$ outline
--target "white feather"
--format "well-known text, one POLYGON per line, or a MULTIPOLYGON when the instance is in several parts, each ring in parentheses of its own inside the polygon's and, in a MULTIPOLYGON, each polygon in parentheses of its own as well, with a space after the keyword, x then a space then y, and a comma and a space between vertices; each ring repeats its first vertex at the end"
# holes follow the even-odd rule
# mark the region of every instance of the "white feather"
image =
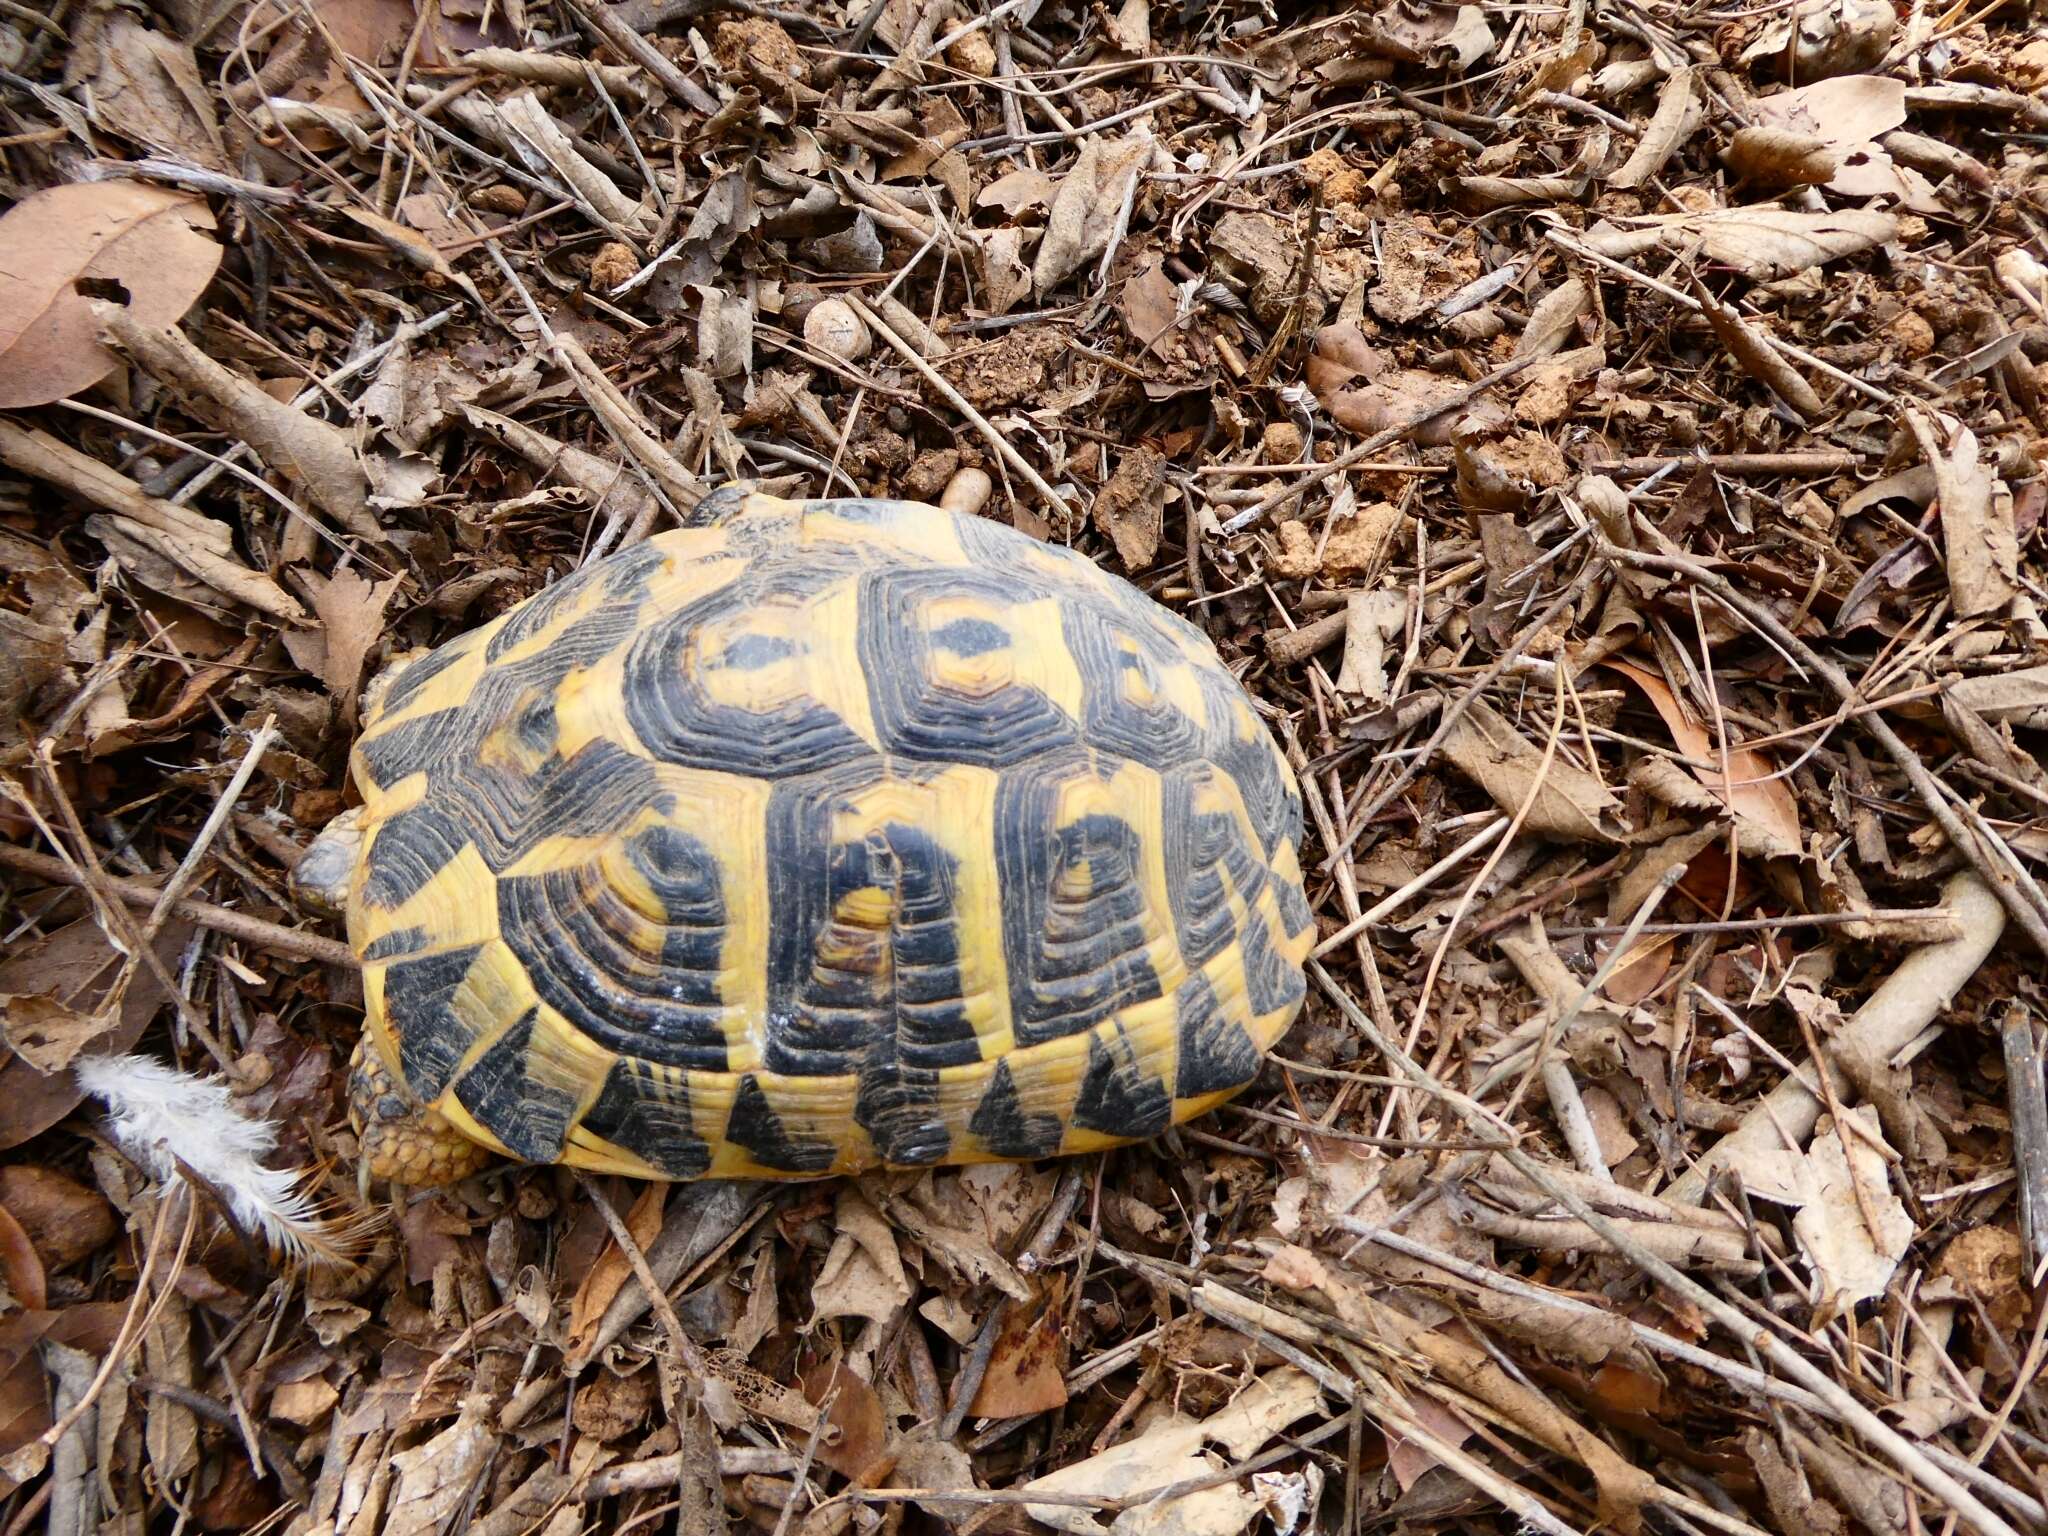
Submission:
POLYGON ((246 1231, 261 1234, 274 1248, 296 1259, 343 1263, 354 1241, 355 1225, 330 1219, 307 1189, 305 1173, 268 1168, 262 1160, 276 1149, 276 1127, 241 1114, 225 1081, 197 1077, 142 1055, 79 1058, 74 1067, 82 1087, 110 1107, 107 1129, 123 1150, 154 1178, 168 1185, 184 1181, 187 1169, 226 1203, 235 1222, 246 1231))

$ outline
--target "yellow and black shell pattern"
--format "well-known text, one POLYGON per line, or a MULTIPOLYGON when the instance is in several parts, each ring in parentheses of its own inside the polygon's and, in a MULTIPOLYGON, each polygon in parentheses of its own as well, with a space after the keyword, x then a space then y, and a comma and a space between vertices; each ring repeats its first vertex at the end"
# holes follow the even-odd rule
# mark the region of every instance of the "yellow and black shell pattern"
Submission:
POLYGON ((415 1094, 472 1139, 518 1159, 660 1178, 791 1176, 1076 1153, 1149 1137, 1241 1090, 1298 1011, 1313 930, 1298 863, 1300 798, 1287 762, 1203 634, 1083 557, 972 516, 879 499, 790 503, 753 494, 712 525, 669 532, 590 566, 402 669, 372 708, 352 761, 368 833, 348 891, 348 934, 364 965, 369 1042, 415 1094))

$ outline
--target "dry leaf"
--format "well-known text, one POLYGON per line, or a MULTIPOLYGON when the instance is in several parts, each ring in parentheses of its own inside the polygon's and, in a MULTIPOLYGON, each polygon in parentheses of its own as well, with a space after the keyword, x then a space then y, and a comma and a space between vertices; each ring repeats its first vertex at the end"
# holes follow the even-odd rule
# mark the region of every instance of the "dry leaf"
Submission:
POLYGON ((844 1184, 839 1192, 834 1221, 836 1238, 812 1287, 813 1324, 841 1316, 865 1317, 881 1323, 910 1301, 914 1291, 904 1271, 894 1232, 856 1187, 844 1184))
POLYGON ((481 1393, 465 1399, 457 1421, 426 1442, 392 1456, 393 1484, 381 1536, 435 1536, 455 1518, 473 1492, 473 1481, 499 1443, 490 1416, 491 1399, 481 1393))
POLYGON ((1123 287, 1123 312, 1126 323, 1134 338, 1163 357, 1168 353, 1179 312, 1178 288, 1164 270, 1165 258, 1156 254, 1146 260, 1123 287))
POLYGON ((1768 341, 1762 332, 1733 308, 1716 300, 1703 286, 1695 282, 1695 295, 1705 317, 1738 366, 1746 373, 1774 390, 1784 401, 1809 421, 1818 418, 1825 410, 1823 402, 1805 378, 1768 341))
POLYGON ((118 286, 138 324, 167 325, 179 319, 204 289, 220 263, 223 249, 204 233, 214 228, 213 216, 203 201, 135 181, 67 184, 32 194, 0 216, 0 408, 18 409, 66 398, 96 383, 118 365, 119 358, 101 343, 91 300, 78 290, 84 280, 118 286))
MULTIPOLYGON (((1700 255, 1710 262, 1726 265, 1760 282, 1784 277, 1854 255, 1899 238, 1899 223, 1892 215, 1872 210, 1847 209, 1824 213, 1767 206, 1754 206, 1702 212, 1661 215, 1641 222, 1642 228, 1673 253, 1684 253, 1697 245, 1700 255)), ((1584 243, 1607 254, 1625 254, 1635 245, 1635 237, 1589 236, 1584 243)))
POLYGON ((1698 100, 1694 68, 1686 66, 1670 74, 1662 87, 1657 106, 1630 156, 1608 180, 1611 186, 1623 189, 1638 188, 1657 175, 1699 127, 1704 116, 1698 100))
MULTIPOLYGON (((1682 770, 1734 815, 1748 851, 1761 856, 1798 856, 1803 846, 1796 796, 1762 753, 1738 747, 1729 751, 1726 776, 1718 769, 1682 770)), ((1625 676, 1642 689, 1670 731, 1677 751, 1695 761, 1719 763, 1719 749, 1711 735, 1695 721, 1658 675, 1629 663, 1611 659, 1601 663, 1625 676)))
POLYGON ((1570 277, 1547 292, 1531 308, 1529 318, 1514 348, 1513 358, 1551 356, 1579 338, 1579 321, 1593 313, 1593 295, 1590 286, 1582 278, 1570 277))
POLYGON ((47 1285, 43 1262, 26 1231, 5 1205, 0 1205, 0 1280, 15 1307, 31 1312, 40 1312, 48 1307, 47 1285))
POLYGON ((1042 296, 1107 249, 1126 202, 1134 192, 1137 176, 1151 157, 1154 142, 1150 131, 1140 128, 1122 140, 1088 139, 1055 195, 1032 271, 1033 291, 1042 296))
POLYGON ((1841 158, 1820 136, 1787 128, 1750 125, 1737 130, 1722 158, 1731 171, 1742 179, 1774 190, 1826 183, 1837 174, 1841 158))
MULTIPOLYGON (((17 942, 0 965, 0 992, 20 995, 30 987, 75 1009, 99 1008, 106 1000, 105 991, 119 972, 119 960, 96 922, 87 916, 43 938, 17 942)), ((0 1068, 0 1151, 15 1147, 46 1130, 76 1107, 84 1095, 74 1072, 42 1073, 21 1057, 10 1057, 0 1068)), ((127 1051, 139 1038, 166 997, 153 972, 145 967, 135 974, 120 1005, 119 1023, 100 1044, 108 1052, 127 1051)), ((187 922, 173 919, 159 934, 154 948, 160 960, 172 969, 192 929, 187 922)))
MULTIPOLYGON (((1508 720, 1482 701, 1473 700, 1442 743, 1447 760, 1510 814, 1518 810, 1535 788, 1544 753, 1515 730, 1508 720)), ((1612 815, 1620 802, 1595 777, 1557 752, 1552 759, 1524 823, 1531 834, 1563 841, 1609 843, 1620 840, 1612 815)))
MULTIPOLYGON (((1220 1411, 1200 1422, 1169 1413, 1129 1440, 1025 1484, 1024 1491, 1125 1498, 1214 1473, 1249 1456, 1287 1426, 1318 1409, 1320 1394, 1316 1381, 1300 1371, 1284 1367, 1257 1379, 1220 1411)), ((1227 1484, 1162 1504, 1140 1505, 1117 1517, 1113 1527, 1118 1536, 1164 1536, 1171 1531, 1197 1536, 1235 1536, 1260 1513, 1260 1499, 1244 1488, 1227 1484)), ((1104 1528, 1093 1511, 1072 1505, 1026 1504, 1033 1520, 1076 1536, 1100 1536, 1104 1528)))
POLYGON ((1008 1304, 985 1373, 969 1408, 974 1416, 1009 1418, 1040 1414, 1062 1406, 1069 1400, 1065 1381, 1067 1350, 1064 1329, 1065 1276, 1048 1274, 1041 1298, 1034 1304, 1008 1304))
POLYGON ((1157 555, 1162 533, 1164 507, 1168 492, 1164 456, 1150 448, 1139 446, 1126 450, 1113 476, 1094 499, 1093 515, 1097 528, 1111 540, 1127 572, 1146 569, 1157 555))
POLYGON ((228 371, 185 337, 175 325, 152 324, 131 311, 100 303, 96 308, 103 329, 144 369, 193 403, 204 401, 271 466, 303 484, 309 496, 353 533, 382 542, 384 533, 367 505, 368 479, 346 432, 279 401, 248 380, 228 371))
MULTIPOLYGON (((581 1358, 595 1336, 613 1299, 633 1276, 632 1264, 613 1241, 580 1280, 570 1307, 565 1353, 572 1358, 581 1358)), ((658 1183, 644 1185, 624 1220, 625 1227, 644 1255, 661 1231, 668 1186, 658 1183)))
POLYGON ((113 1241, 118 1232, 111 1206, 104 1196, 55 1171, 30 1164, 0 1165, 0 1202, 18 1222, 47 1265, 62 1267, 82 1260, 113 1241))
POLYGON ((228 168, 212 103, 191 48, 185 41, 147 27, 126 12, 114 11, 100 34, 100 57, 89 100, 92 117, 98 126, 198 166, 223 171, 228 168))
POLYGON ((1793 1231, 1832 1306, 1845 1308, 1884 1294, 1916 1230, 1914 1222, 1890 1185, 1886 1162, 1870 1138, 1880 1137, 1877 1109, 1868 1105, 1842 1111, 1868 1134, 1837 1135, 1832 1121, 1823 1116, 1803 1165, 1806 1171, 1799 1188, 1803 1203, 1793 1222, 1793 1231), (1878 1231, 1871 1232, 1865 1212, 1875 1217, 1878 1231))
POLYGON ((0 994, 0 1035, 17 1055, 41 1073, 58 1073, 67 1070, 81 1051, 113 1030, 119 1015, 105 1007, 93 1013, 82 1013, 43 995, 0 994))
MULTIPOLYGON (((1404 1404, 1411 1418, 1422 1428, 1453 1447, 1460 1446, 1474 1434, 1471 1424, 1427 1392, 1411 1391, 1404 1395, 1404 1404)), ((1382 1428, 1387 1443, 1388 1467, 1404 1492, 1411 1490, 1424 1474, 1440 1465, 1433 1453, 1403 1438, 1394 1429, 1382 1428)))
POLYGON ((1908 422, 1935 476, 1948 575, 1957 618, 1965 619, 2002 611, 2018 593, 2018 542, 2011 499, 1995 496, 1996 482, 1992 467, 1981 460, 1976 435, 1962 422, 1944 416, 1938 424, 1922 411, 1909 409, 1908 422))
POLYGON ((340 706, 345 720, 354 720, 365 660, 383 633, 385 609, 404 578, 395 576, 376 583, 351 568, 323 578, 312 572, 301 573, 324 634, 323 680, 340 706))

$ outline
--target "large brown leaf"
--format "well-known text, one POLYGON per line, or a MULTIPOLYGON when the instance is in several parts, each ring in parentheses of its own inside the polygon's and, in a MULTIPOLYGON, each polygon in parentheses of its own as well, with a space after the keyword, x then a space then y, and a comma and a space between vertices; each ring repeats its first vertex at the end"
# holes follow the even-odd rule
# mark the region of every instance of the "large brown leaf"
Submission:
POLYGON ((214 218, 203 201, 135 182, 112 181, 58 186, 30 196, 0 217, 0 408, 25 408, 63 399, 91 386, 115 368, 118 358, 99 341, 99 323, 80 284, 91 281, 102 297, 112 285, 140 321, 156 325, 175 324, 204 290, 222 259, 222 248, 203 232, 214 228, 214 218))

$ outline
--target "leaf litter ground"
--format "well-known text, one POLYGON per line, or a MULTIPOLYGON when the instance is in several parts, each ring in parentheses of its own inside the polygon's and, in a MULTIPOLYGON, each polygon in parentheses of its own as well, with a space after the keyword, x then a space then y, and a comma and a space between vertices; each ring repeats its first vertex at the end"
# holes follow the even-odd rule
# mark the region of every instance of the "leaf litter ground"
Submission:
POLYGON ((2047 1529, 2048 1123, 2041 1068, 2048 649, 2043 590, 2048 50, 2019 4, 1939 10, 1848 0, 1716 12, 1665 5, 1285 7, 892 0, 862 5, 344 0, 122 8, 60 0, 0 15, 0 869, 0 1149, 0 1531, 686 1532, 1418 1530, 2011 1532, 2047 1529), (300 851, 348 802, 343 769, 366 678, 677 519, 729 482, 938 500, 1085 551, 1205 629, 1254 694, 1302 776, 1320 944, 1304 1016, 1242 1101, 1157 1143, 1098 1158, 816 1185, 647 1187, 523 1168, 363 1212, 340 1097, 362 1004, 345 948, 287 890, 300 851), (279 1259, 221 1163, 164 1160, 81 1097, 73 1061, 129 1049, 220 1077, 357 1245, 345 1264, 279 1259))

